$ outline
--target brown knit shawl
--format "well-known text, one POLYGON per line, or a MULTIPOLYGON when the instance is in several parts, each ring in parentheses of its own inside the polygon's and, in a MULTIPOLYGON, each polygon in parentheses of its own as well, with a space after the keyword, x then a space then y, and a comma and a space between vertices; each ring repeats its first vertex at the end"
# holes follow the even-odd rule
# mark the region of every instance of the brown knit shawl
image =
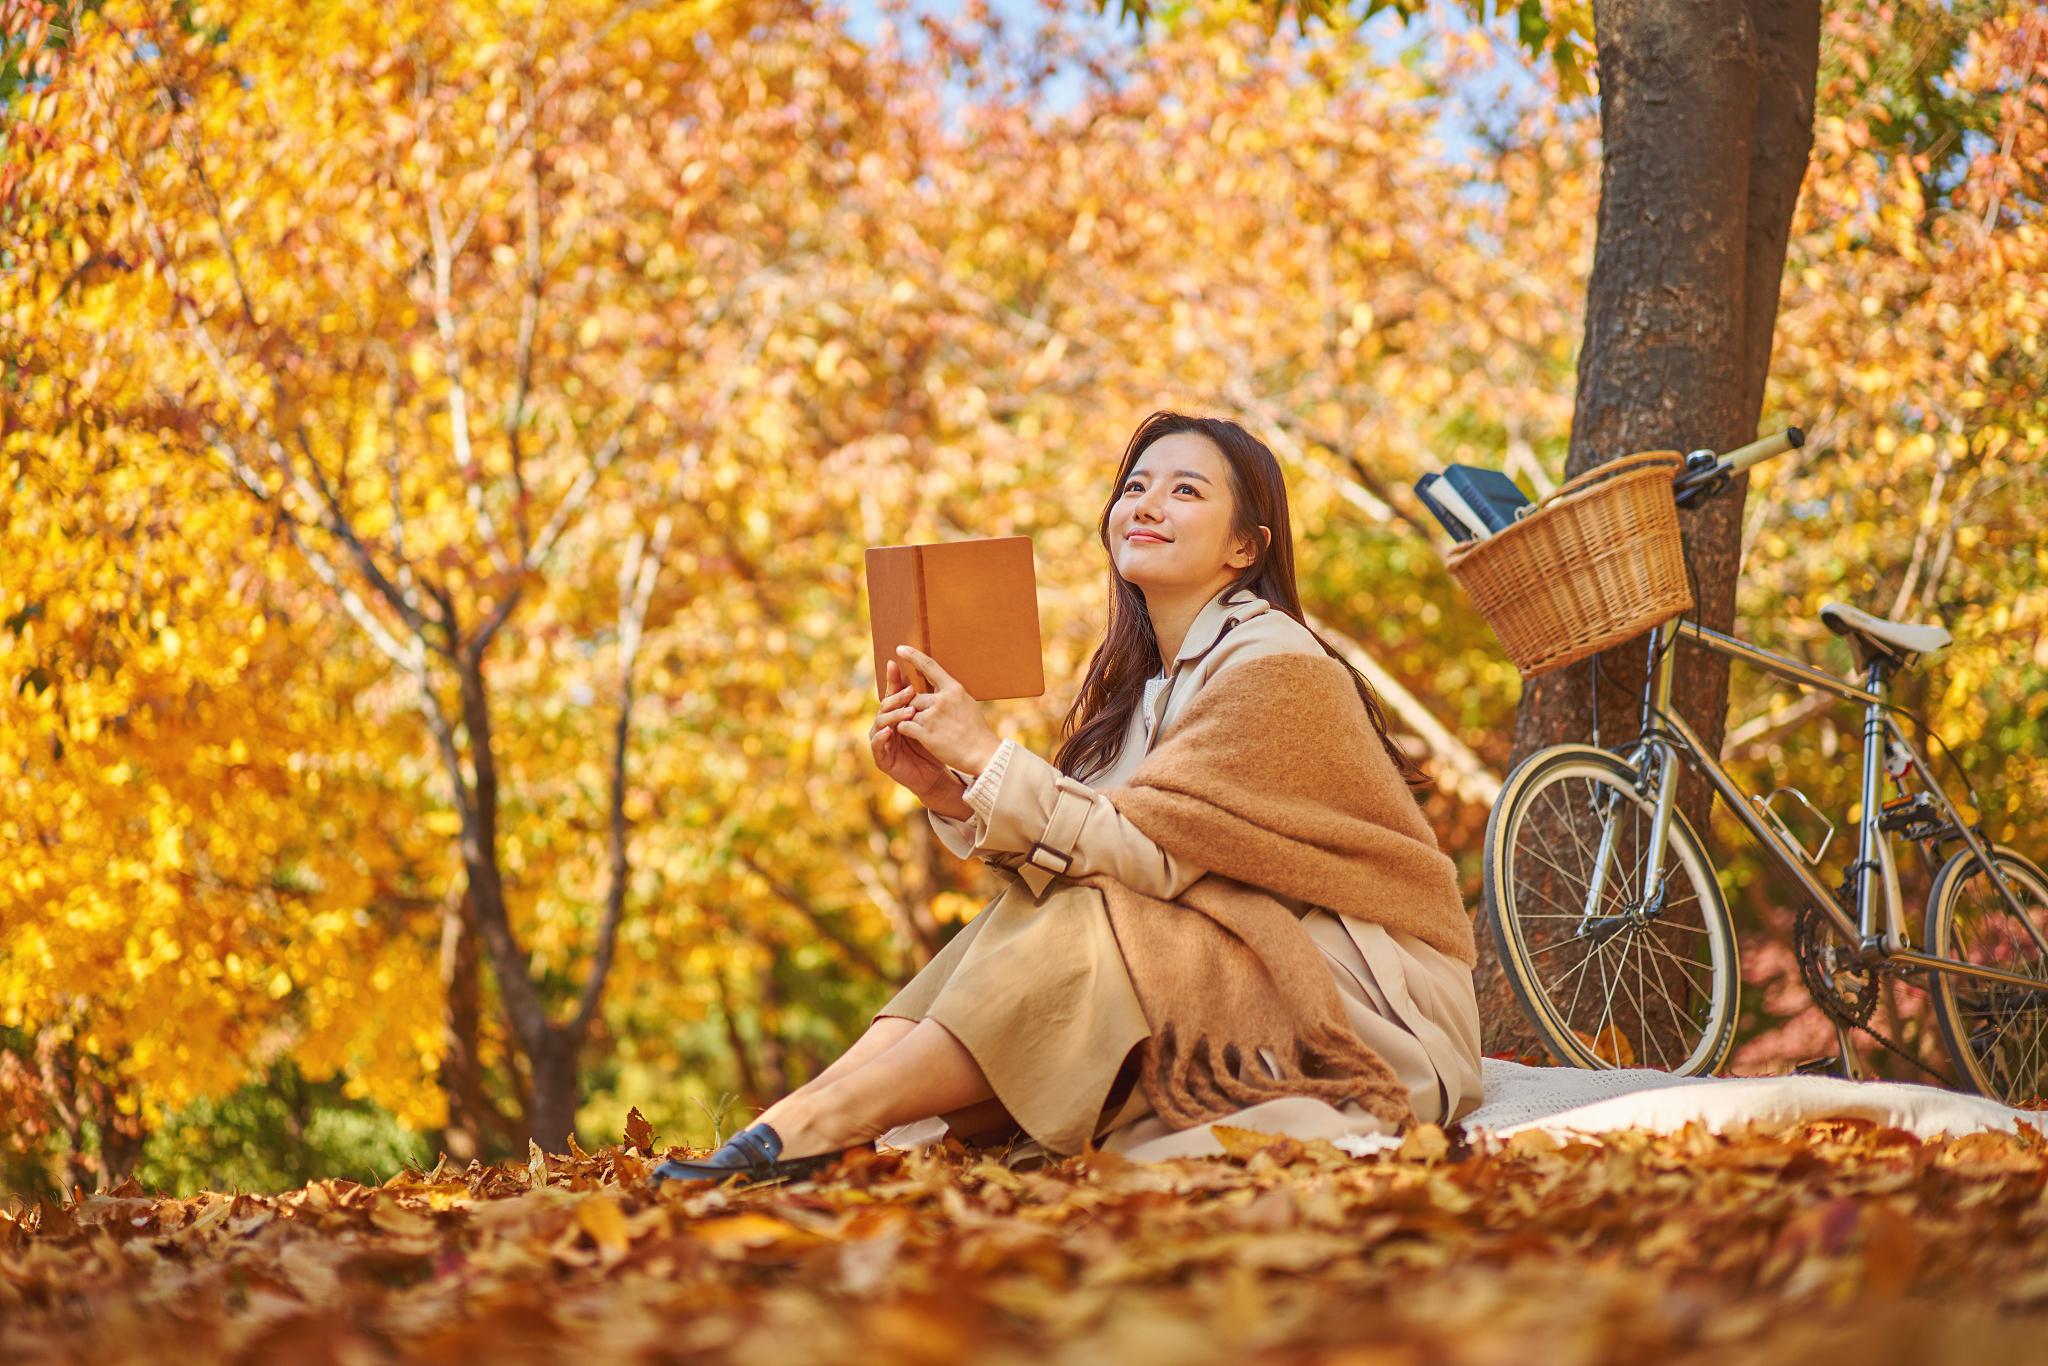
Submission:
POLYGON ((1209 871, 1170 902, 1144 894, 1103 873, 1075 879, 1103 891, 1112 928, 1152 1033, 1143 1046, 1140 1081, 1154 1110, 1175 1128, 1193 1127, 1265 1100, 1305 1094, 1338 1104, 1352 1099, 1399 1128, 1415 1120, 1407 1092, 1390 1066, 1350 1028, 1329 968, 1294 914, 1265 889, 1418 937, 1470 966, 1476 961, 1473 931, 1454 868, 1374 730, 1348 669, 1331 657, 1279 653, 1231 664, 1209 678, 1127 782, 1104 791, 1119 812, 1176 858, 1209 871), (1281 1075, 1268 1076, 1256 1053, 1270 1048, 1281 1075))

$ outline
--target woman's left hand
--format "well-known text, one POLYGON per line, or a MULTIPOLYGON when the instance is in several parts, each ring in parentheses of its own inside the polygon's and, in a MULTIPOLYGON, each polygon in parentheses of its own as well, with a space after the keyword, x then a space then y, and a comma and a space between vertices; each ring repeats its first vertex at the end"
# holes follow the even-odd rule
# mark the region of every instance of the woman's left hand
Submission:
POLYGON ((940 762, 966 773, 977 774, 987 765, 1002 741, 985 719, 978 702, 932 658, 910 646, 900 646, 898 655, 921 672, 932 685, 932 691, 916 693, 911 700, 913 715, 895 723, 899 734, 914 740, 940 762))

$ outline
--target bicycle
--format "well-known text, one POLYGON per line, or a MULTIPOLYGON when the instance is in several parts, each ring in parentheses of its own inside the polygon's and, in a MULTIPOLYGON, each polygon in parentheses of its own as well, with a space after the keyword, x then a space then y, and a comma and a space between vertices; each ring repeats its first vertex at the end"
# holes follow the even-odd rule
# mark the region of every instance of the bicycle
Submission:
MULTIPOLYGON (((1866 1076, 1849 1038, 1855 1027, 1931 1072, 1870 1022, 1886 976, 1927 989, 1944 1042, 1964 1085, 2008 1104, 2040 1106, 2048 1092, 2048 874, 2016 850, 1988 842, 1981 819, 1967 820, 1893 713, 1919 720, 1887 698, 1887 683, 1909 664, 1951 642, 1945 629, 1884 619, 1844 604, 1827 603, 1821 619, 1854 647, 1861 682, 1782 656, 1679 615, 1649 629, 1639 737, 1624 749, 1566 743, 1529 754, 1509 775, 1486 823, 1483 903, 1510 986, 1550 1052, 1561 1062, 1590 1069, 1651 1065, 1691 1076, 1719 1071, 1732 1047, 1740 985, 1738 944, 1718 876, 1698 833, 1674 803, 1680 764, 1701 773, 1802 896, 1793 936, 1803 984, 1833 1022, 1845 1076, 1866 1076), (1767 796, 1745 793, 1671 704, 1672 648, 1680 638, 1862 706, 1862 783, 1856 854, 1838 887, 1825 886, 1818 872, 1834 823, 1811 854, 1773 805, 1786 792, 1827 822, 1801 791, 1780 785, 1767 796), (1893 846, 1894 835, 1919 843, 1933 868, 1919 947, 1910 938, 1893 846), (1898 795, 1880 799, 1886 775, 1898 795)), ((1729 453, 1690 453, 1671 480, 1679 507, 1716 494, 1737 473, 1804 443, 1796 427, 1729 453)))

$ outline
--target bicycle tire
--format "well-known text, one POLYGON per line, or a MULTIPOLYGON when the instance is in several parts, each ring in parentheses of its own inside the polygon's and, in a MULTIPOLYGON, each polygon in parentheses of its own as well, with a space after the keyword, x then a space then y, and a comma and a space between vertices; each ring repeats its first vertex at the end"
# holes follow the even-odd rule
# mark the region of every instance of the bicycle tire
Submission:
MULTIPOLYGON (((1549 997, 1536 956, 1561 946, 1555 942, 1532 947, 1522 928, 1523 914, 1513 905, 1517 859, 1508 845, 1538 803, 1566 777, 1594 776, 1634 805, 1645 821, 1655 798, 1636 791, 1634 767, 1621 755, 1600 747, 1570 743, 1533 752, 1510 774, 1489 815, 1483 849, 1482 905, 1503 970, 1520 1007, 1553 1057, 1567 1065, 1595 1070, 1638 1064, 1640 1040, 1629 1039, 1626 1050, 1614 1038, 1603 1040, 1612 1056, 1601 1056, 1604 1031, 1596 1026, 1591 1037, 1571 1027, 1578 995, 1561 1010, 1549 997)), ((1696 892, 1711 961, 1704 995, 1707 1018, 1700 1025, 1700 1037, 1676 1066, 1657 1068, 1680 1075, 1708 1075, 1721 1069, 1732 1049, 1740 987, 1739 944, 1706 847, 1682 813, 1674 809, 1666 831, 1667 863, 1675 857, 1696 892)), ((1625 949, 1616 975, 1627 966, 1625 949)), ((1609 1028, 1620 1034, 1618 1018, 1609 1028)), ((1643 960, 1655 963, 1647 948, 1643 960)), ((1558 918, 1552 911, 1537 916, 1558 918)))
MULTIPOLYGON (((1983 1039, 1981 1022, 1970 1017, 1973 1007, 1958 996, 1972 990, 1971 980, 1935 970, 1927 986, 1936 1019, 1959 1079, 1980 1094, 2010 1105, 2040 1105, 2048 1096, 2048 998, 2030 1009, 2036 1017, 2027 1065, 2012 1069, 2003 1081, 1973 1041, 1983 1039)), ((1984 863, 1966 847, 1949 858, 1937 873, 1929 893, 1924 938, 1929 955, 1983 962, 1952 951, 1956 936, 1956 908, 1973 873, 1981 877, 1984 863)), ((2024 908, 2029 898, 2040 909, 2039 928, 2048 934, 2048 873, 2008 846, 1992 845, 1992 857, 2013 881, 2024 908)), ((2014 940, 2035 951, 2034 968, 2048 981, 2048 955, 2040 955, 2031 941, 2014 940)), ((2012 914, 1987 886, 1999 919, 2009 922, 2012 914)), ((1995 1050, 2004 1037, 1990 1042, 1995 1050)), ((1996 990, 1995 983, 1977 990, 1996 990)))

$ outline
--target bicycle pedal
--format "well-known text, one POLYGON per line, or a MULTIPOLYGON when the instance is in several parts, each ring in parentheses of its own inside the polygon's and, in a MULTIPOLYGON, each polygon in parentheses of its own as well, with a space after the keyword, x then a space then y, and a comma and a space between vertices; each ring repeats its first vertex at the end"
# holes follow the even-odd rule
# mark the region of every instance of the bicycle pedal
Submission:
POLYGON ((1795 1064, 1791 1070, 1791 1075, 1844 1075, 1840 1054, 1818 1056, 1795 1064))

